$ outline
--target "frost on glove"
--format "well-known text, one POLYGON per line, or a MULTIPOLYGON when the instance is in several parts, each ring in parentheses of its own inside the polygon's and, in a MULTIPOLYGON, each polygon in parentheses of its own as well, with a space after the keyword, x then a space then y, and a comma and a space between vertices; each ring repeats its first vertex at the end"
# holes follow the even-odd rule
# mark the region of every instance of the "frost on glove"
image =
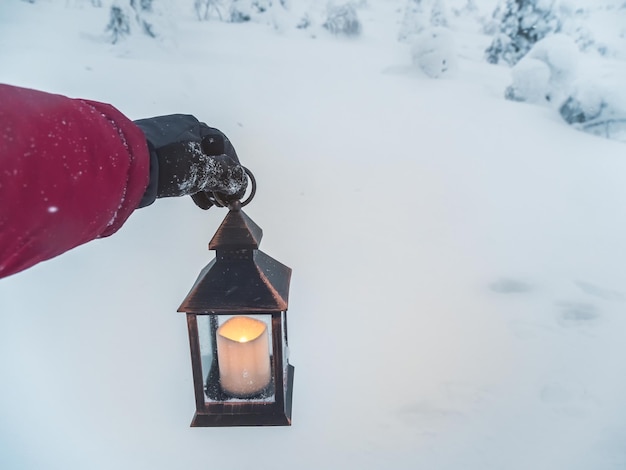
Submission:
POLYGON ((217 129, 209 127, 192 116, 176 114, 139 120, 134 122, 145 134, 151 156, 150 182, 139 207, 144 207, 152 203, 157 198, 191 195, 195 203, 204 209, 211 207, 211 194, 216 193, 228 200, 243 198, 247 185, 247 179, 244 169, 240 164, 234 148, 226 136, 217 129))

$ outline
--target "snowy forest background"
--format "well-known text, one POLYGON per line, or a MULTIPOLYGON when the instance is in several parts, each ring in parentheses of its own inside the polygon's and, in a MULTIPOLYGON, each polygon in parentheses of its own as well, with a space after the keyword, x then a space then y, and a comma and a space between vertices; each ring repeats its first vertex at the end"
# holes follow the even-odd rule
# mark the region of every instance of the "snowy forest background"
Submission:
POLYGON ((217 208, 202 212, 187 198, 165 199, 135 212, 116 236, 94 241, 0 282, 0 469, 274 468, 623 470, 626 466, 626 249, 626 2, 619 0, 361 0, 351 1, 0 0, 0 82, 111 103, 132 119, 172 113, 190 113, 225 132, 259 182, 258 194, 245 211, 265 230, 261 249, 293 269, 289 326, 291 363, 295 366, 293 427, 253 429, 189 429, 194 406, 186 324, 177 309, 201 269, 212 257, 206 245, 225 214, 217 208))
MULTIPOLYGON (((412 63, 429 77, 438 78, 456 75, 459 52, 463 52, 467 38, 455 38, 456 33, 483 33, 489 42, 484 51, 484 59, 489 63, 511 67, 511 82, 503 92, 506 99, 550 107, 559 113, 565 122, 581 130, 624 141, 626 137, 626 107, 622 91, 626 53, 626 2, 615 0, 502 0, 408 0, 404 2, 388 2, 396 5, 394 22, 398 41, 410 45, 412 63)), ((95 8, 100 10, 102 29, 101 40, 116 44, 134 35, 141 35, 163 42, 175 40, 178 23, 192 13, 198 21, 234 23, 261 23, 281 33, 295 28, 314 38, 322 32, 344 37, 358 37, 362 31, 362 18, 369 6, 367 0, 318 2, 302 0, 194 0, 186 3, 161 0, 64 0, 68 8, 95 8)), ((34 4, 38 0, 23 0, 34 4)))

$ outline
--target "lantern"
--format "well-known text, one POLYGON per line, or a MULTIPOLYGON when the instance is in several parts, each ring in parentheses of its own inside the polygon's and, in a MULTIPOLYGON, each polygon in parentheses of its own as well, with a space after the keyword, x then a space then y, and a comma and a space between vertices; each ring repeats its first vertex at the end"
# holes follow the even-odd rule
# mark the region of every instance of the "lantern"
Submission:
POLYGON ((263 231, 241 209, 239 201, 229 205, 229 211, 209 244, 209 250, 216 250, 216 256, 201 272, 196 282, 178 310, 186 313, 187 318, 196 406, 192 427, 290 425, 294 368, 288 363, 287 317, 288 296, 291 270, 258 249, 263 231))

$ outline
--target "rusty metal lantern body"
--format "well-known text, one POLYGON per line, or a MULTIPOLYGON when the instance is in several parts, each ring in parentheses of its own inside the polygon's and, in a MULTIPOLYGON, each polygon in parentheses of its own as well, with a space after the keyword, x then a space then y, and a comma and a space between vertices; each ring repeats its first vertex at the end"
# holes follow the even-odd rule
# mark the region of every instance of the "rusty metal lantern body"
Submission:
POLYGON ((288 363, 287 318, 288 297, 291 269, 258 250, 263 231, 238 207, 232 207, 209 244, 209 249, 216 250, 216 257, 201 272, 196 282, 178 310, 186 313, 188 326, 196 407, 191 427, 290 425, 294 368, 288 363), (228 336, 224 331, 231 327, 236 328, 233 318, 264 331, 255 340, 256 344, 228 336), (255 347, 254 351, 243 349, 255 347))

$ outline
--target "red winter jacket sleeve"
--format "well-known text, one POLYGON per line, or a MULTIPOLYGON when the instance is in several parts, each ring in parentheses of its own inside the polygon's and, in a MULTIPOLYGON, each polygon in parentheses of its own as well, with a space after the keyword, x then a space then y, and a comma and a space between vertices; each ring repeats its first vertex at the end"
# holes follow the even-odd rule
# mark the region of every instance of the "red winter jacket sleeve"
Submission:
POLYGON ((138 206, 149 182, 150 158, 145 137, 140 129, 131 121, 110 105, 0 84, 0 277, 8 276, 96 238, 108 236, 116 232, 138 206))

